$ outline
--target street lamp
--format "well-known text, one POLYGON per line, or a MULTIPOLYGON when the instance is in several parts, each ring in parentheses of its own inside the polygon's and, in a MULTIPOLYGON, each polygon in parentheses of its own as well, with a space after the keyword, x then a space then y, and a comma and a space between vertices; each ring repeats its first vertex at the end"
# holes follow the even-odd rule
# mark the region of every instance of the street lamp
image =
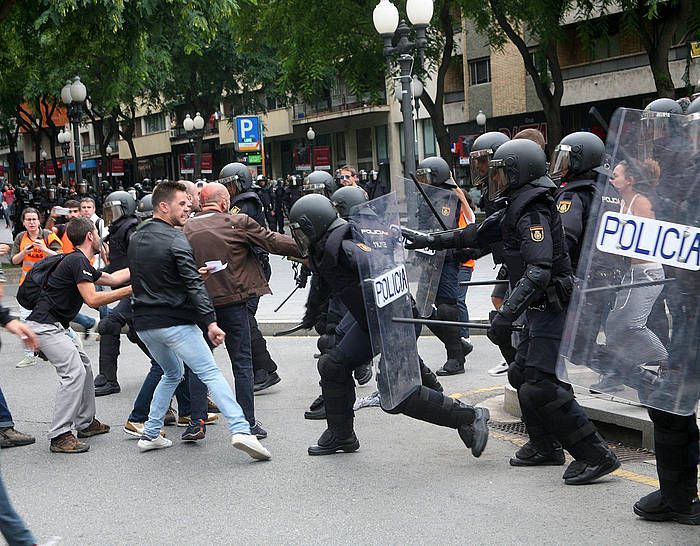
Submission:
MULTIPOLYGON (((404 20, 399 23, 399 14, 395 5, 389 0, 380 0, 373 12, 373 20, 375 28, 382 37, 384 43, 383 52, 384 56, 388 58, 398 55, 398 63, 400 68, 401 94, 401 104, 405 152, 404 157, 404 176, 408 177, 416 171, 416 157, 415 136, 412 111, 412 70, 414 62, 413 53, 417 50, 420 66, 423 62, 423 53, 427 44, 426 30, 433 13, 433 0, 408 0, 406 7, 408 17, 415 30, 416 37, 414 42, 409 40, 411 30, 404 20), (396 46, 392 45, 396 36, 396 46)), ((410 185, 407 189, 410 211, 415 211, 415 189, 410 185)))
POLYGON ((67 178, 68 174, 67 167, 67 157, 70 150, 71 138, 71 132, 62 129, 58 136, 58 141, 61 147, 63 155, 63 182, 67 187, 67 178))
POLYGON ((480 128, 482 133, 484 133, 486 128, 487 117, 483 111, 481 110, 480 109, 475 118, 475 120, 477 124, 480 128))
POLYGON ((87 97, 87 91, 85 86, 80 80, 79 76, 76 75, 72 83, 69 79, 61 90, 61 97, 62 101, 68 108, 68 113, 73 129, 76 181, 76 185, 82 182, 82 164, 80 144, 79 124, 82 116, 82 106, 87 97))
POLYGON ((185 120, 183 122, 183 128, 188 134, 189 142, 194 142, 195 162, 193 179, 195 180, 199 179, 201 171, 201 152, 203 136, 204 123, 204 119, 198 111, 192 119, 189 114, 186 114, 185 120))
POLYGON ((314 169, 313 160, 313 146, 316 134, 312 127, 309 127, 306 134, 306 137, 309 142, 309 159, 310 169, 312 173, 314 169))
POLYGON ((110 187, 112 187, 113 189, 112 170, 112 154, 113 150, 111 146, 111 145, 108 144, 105 151, 108 157, 108 163, 109 179, 110 187))
POLYGON ((44 181, 44 184, 48 185, 46 169, 46 165, 47 153, 45 150, 42 150, 40 156, 41 154, 42 164, 42 177, 44 181))

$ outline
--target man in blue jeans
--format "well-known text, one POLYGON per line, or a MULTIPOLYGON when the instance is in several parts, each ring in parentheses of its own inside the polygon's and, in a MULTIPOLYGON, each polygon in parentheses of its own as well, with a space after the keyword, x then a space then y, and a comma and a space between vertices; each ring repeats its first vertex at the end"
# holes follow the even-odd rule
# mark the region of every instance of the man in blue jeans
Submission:
POLYGON ((232 437, 232 445, 259 460, 270 460, 270 454, 251 433, 250 426, 234 397, 230 386, 219 369, 202 335, 201 326, 214 347, 224 342, 225 334, 217 325, 215 312, 201 276, 208 276, 207 267, 197 269, 190 244, 178 227, 185 225, 191 208, 185 185, 179 182, 163 181, 154 188, 152 199, 154 219, 135 232, 130 241, 128 252, 129 265, 132 276, 134 329, 164 373, 154 392, 148 420, 137 446, 144 451, 170 447, 173 443, 160 435, 166 411, 176 388, 183 378, 185 360, 193 372, 206 384, 214 400, 227 420, 232 437))

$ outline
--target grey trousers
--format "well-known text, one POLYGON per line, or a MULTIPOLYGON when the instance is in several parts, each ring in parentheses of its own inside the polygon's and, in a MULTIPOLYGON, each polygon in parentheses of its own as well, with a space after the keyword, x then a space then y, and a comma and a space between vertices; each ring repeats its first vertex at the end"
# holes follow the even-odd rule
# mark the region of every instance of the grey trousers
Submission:
POLYGON ((95 417, 95 400, 93 376, 90 360, 83 350, 78 339, 71 336, 71 332, 63 328, 59 323, 45 324, 27 321, 27 325, 38 335, 40 349, 55 367, 60 380, 59 386, 56 398, 53 421, 49 433, 49 438, 54 438, 73 429, 80 430, 87 428, 95 417))

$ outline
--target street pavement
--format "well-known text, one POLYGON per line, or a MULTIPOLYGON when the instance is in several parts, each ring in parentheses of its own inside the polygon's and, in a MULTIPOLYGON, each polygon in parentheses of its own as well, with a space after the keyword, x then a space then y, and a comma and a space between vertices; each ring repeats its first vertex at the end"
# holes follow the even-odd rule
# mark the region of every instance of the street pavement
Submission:
MULTIPOLYGON (((140 453, 135 440, 121 431, 148 365, 140 351, 123 337, 119 374, 122 393, 97 399, 97 417, 113 427, 111 433, 88 440, 92 450, 78 455, 50 454, 46 434, 51 418, 57 381, 54 369, 47 362, 23 370, 13 367, 22 356, 18 340, 4 332, 2 385, 18 429, 36 435, 37 444, 1 451, 2 472, 15 506, 41 540, 57 534, 65 545, 186 544, 433 544, 698 544, 695 528, 639 521, 631 511, 633 502, 653 490, 654 466, 644 461, 623 465, 624 472, 587 487, 566 487, 561 480, 562 468, 515 469, 507 461, 523 438, 494 431, 483 457, 474 459, 454 431, 368 408, 357 411, 356 427, 361 446, 358 453, 316 458, 309 457, 305 450, 324 430, 324 422, 303 420, 303 412, 319 391, 314 359, 315 337, 269 338, 270 350, 280 366, 281 383, 256 397, 257 416, 270 435, 264 442, 274 456, 271 462, 255 462, 232 448, 224 425, 209 426, 206 441, 193 445, 179 442, 181 428, 165 427, 175 446, 168 450, 140 453)), ((476 404, 501 392, 506 378, 491 378, 485 372, 499 357, 484 336, 478 337, 465 374, 442 379, 446 392, 476 404)), ((435 338, 420 339, 421 355, 434 370, 443 362, 445 353, 435 338)), ((230 382, 233 376, 224 350, 215 350, 216 359, 230 382)), ((92 336, 85 345, 96 369, 98 344, 92 336)), ((368 395, 374 386, 359 387, 357 395, 368 395)))

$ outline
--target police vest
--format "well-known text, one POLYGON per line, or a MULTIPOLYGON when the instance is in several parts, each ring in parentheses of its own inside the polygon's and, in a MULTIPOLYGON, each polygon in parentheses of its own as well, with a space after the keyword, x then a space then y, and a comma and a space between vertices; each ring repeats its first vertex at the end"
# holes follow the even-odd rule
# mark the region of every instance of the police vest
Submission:
POLYGON ((254 219, 257 223, 263 227, 267 227, 266 220, 264 214, 264 206, 259 196, 254 191, 248 191, 234 197, 231 203, 230 214, 245 214, 254 219))
MULTIPOLYGON (((38 262, 49 255, 35 246, 24 256, 22 264, 22 271, 19 283, 20 285, 24 282, 27 272, 38 262)), ((56 242, 61 246, 61 240, 53 233, 42 229, 42 236, 47 247, 56 242)), ((34 243, 25 230, 21 239, 19 247, 21 252, 27 245, 34 243)), ((57 252, 61 252, 60 248, 57 252)))
POLYGON ((556 207, 550 188, 541 187, 525 186, 509 205, 504 219, 501 225, 504 247, 503 260, 508 269, 511 287, 525 274, 525 264, 520 253, 521 238, 517 230, 517 225, 521 218, 528 214, 533 214, 533 223, 540 223, 540 217, 538 213, 545 213, 548 218, 553 242, 553 253, 551 269, 551 279, 572 275, 571 266, 566 246, 560 215, 556 207))
POLYGON ((109 236, 109 265, 104 269, 110 273, 115 272, 128 266, 128 261, 127 254, 130 236, 138 224, 138 219, 133 215, 117 219, 116 223, 112 224, 109 236))

